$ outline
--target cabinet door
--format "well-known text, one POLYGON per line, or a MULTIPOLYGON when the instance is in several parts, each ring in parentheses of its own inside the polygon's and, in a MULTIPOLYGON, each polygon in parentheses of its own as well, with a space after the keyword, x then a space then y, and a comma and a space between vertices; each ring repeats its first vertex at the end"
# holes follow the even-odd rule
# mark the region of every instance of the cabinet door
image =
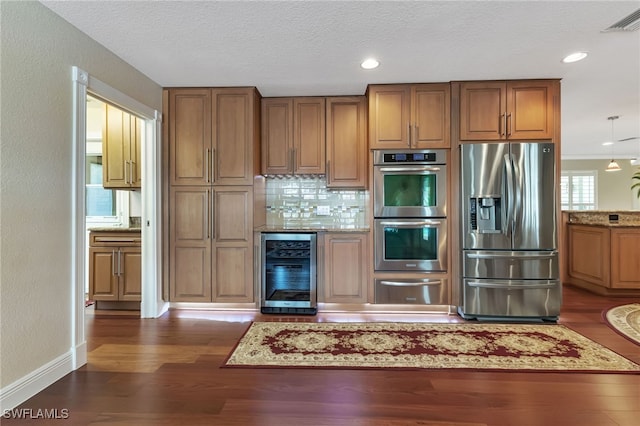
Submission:
POLYGON ((141 262, 141 249, 132 247, 121 247, 118 252, 119 260, 119 300, 136 301, 141 301, 141 285, 142 281, 141 262))
POLYGON ((466 82, 460 84, 460 140, 497 140, 504 139, 506 134, 506 99, 505 95, 506 83, 502 82, 466 82))
POLYGON ((373 85, 368 87, 369 115, 369 149, 404 149, 409 148, 410 106, 411 85, 373 85))
POLYGON ((206 185, 211 183, 211 158, 212 154, 211 135, 211 91, 207 89, 170 89, 169 94, 169 141, 170 185, 206 185))
POLYGON ((324 287, 325 303, 367 303, 367 281, 368 262, 367 236, 363 234, 348 234, 326 234, 324 238, 325 253, 324 276, 324 287))
POLYGON ((368 154, 366 146, 366 97, 332 97, 326 99, 326 112, 327 128, 326 143, 327 167, 326 174, 327 188, 367 188, 367 164, 368 154))
POLYGON ((213 172, 213 184, 218 185, 249 185, 253 183, 254 175, 253 171, 254 123, 255 116, 254 111, 255 93, 254 89, 238 88, 212 89, 212 114, 213 118, 212 133, 213 150, 212 154, 213 172))
POLYGON ((253 210, 252 206, 253 190, 252 186, 239 186, 237 187, 216 187, 214 193, 214 220, 215 226, 213 256, 213 302, 253 302, 254 298, 253 285, 253 210))
POLYGON ((105 118, 103 122, 103 141, 102 145, 103 153, 103 187, 108 188, 128 188, 130 185, 130 164, 129 166, 131 137, 130 128, 130 115, 113 106, 105 104, 105 118))
POLYGON ((262 141, 261 169, 263 174, 289 174, 293 172, 293 98, 263 98, 261 102, 261 113, 262 127, 261 129, 262 141))
POLYGON ((610 287, 610 234, 608 228, 601 228, 590 226, 569 225, 569 276, 577 278, 598 285, 605 287, 610 287))
POLYGON ((294 126, 293 149, 294 165, 293 170, 295 174, 321 174, 325 173, 325 99, 316 97, 302 97, 298 98, 293 98, 294 114, 294 126))
POLYGON ((130 128, 131 130, 130 159, 130 164, 131 188, 141 188, 142 184, 142 157, 141 153, 142 137, 142 128, 144 125, 144 121, 138 117, 130 116, 131 124, 130 128))
POLYGON ((513 81, 507 83, 506 109, 507 113, 507 138, 515 140, 553 139, 554 124, 554 98, 558 84, 554 81, 513 81))
POLYGON ((212 230, 211 219, 211 189, 204 187, 172 187, 170 191, 169 234, 170 260, 169 264, 170 272, 169 284, 171 301, 198 302, 211 302, 211 236, 212 230))
POLYGON ((411 95, 412 130, 411 139, 411 147, 419 149, 436 148, 446 148, 450 147, 450 84, 427 84, 413 85, 411 95))
POLYGON ((640 289, 640 230, 628 228, 622 229, 611 228, 611 288, 634 289, 640 289))
POLYGON ((90 248, 89 253, 90 258, 89 267, 89 299, 101 301, 117 301, 119 296, 118 288, 117 261, 118 247, 109 248, 90 248))

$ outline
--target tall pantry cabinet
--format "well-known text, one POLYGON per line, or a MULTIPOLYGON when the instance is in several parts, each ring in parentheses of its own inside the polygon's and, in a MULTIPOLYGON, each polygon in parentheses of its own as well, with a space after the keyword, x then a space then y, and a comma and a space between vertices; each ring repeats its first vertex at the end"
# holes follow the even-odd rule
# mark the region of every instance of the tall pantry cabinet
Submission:
POLYGON ((259 171, 259 132, 260 96, 255 88, 174 88, 165 92, 166 132, 168 136, 168 209, 168 258, 169 300, 177 302, 208 302, 241 303, 254 301, 253 276, 253 178, 259 171))

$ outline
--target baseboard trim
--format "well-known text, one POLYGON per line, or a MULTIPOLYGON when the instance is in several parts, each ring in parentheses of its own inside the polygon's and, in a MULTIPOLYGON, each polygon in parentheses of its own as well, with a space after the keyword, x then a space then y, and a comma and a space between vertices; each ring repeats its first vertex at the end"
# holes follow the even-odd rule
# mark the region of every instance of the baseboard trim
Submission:
POLYGON ((18 380, 1 389, 0 390, 0 411, 10 410, 27 400, 69 373, 73 370, 73 353, 69 351, 18 380))

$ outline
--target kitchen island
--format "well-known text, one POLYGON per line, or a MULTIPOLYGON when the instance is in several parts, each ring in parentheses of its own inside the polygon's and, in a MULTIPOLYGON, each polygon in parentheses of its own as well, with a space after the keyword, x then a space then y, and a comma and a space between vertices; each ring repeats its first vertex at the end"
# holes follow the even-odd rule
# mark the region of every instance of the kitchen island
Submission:
POLYGON ((567 254, 565 258, 565 282, 598 294, 610 296, 640 296, 640 212, 632 211, 586 211, 576 212, 563 212, 565 227, 567 254))

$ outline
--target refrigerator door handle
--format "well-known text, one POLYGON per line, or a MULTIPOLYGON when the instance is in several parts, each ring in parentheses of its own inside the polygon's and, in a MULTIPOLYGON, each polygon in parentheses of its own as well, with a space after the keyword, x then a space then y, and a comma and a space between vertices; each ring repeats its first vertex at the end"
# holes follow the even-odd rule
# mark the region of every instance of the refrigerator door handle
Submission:
POLYGON ((503 258, 517 258, 521 259, 525 258, 532 259, 549 259, 557 257, 557 251, 550 251, 552 252, 531 253, 521 254, 517 254, 513 252, 492 252, 491 254, 485 253, 468 253, 466 256, 471 259, 480 259, 503 258))
POLYGON ((513 229, 514 205, 514 170, 512 162, 511 154, 504 154, 504 163, 506 175, 507 192, 506 196, 507 200, 507 204, 505 221, 505 225, 502 229, 509 229, 512 233, 513 229))
POLYGON ((534 284, 526 282, 528 281, 511 280, 509 284, 496 283, 486 282, 470 281, 466 283, 469 287, 482 288, 490 288, 508 290, 519 291, 527 289, 549 289, 557 287, 557 282, 539 283, 534 284))

